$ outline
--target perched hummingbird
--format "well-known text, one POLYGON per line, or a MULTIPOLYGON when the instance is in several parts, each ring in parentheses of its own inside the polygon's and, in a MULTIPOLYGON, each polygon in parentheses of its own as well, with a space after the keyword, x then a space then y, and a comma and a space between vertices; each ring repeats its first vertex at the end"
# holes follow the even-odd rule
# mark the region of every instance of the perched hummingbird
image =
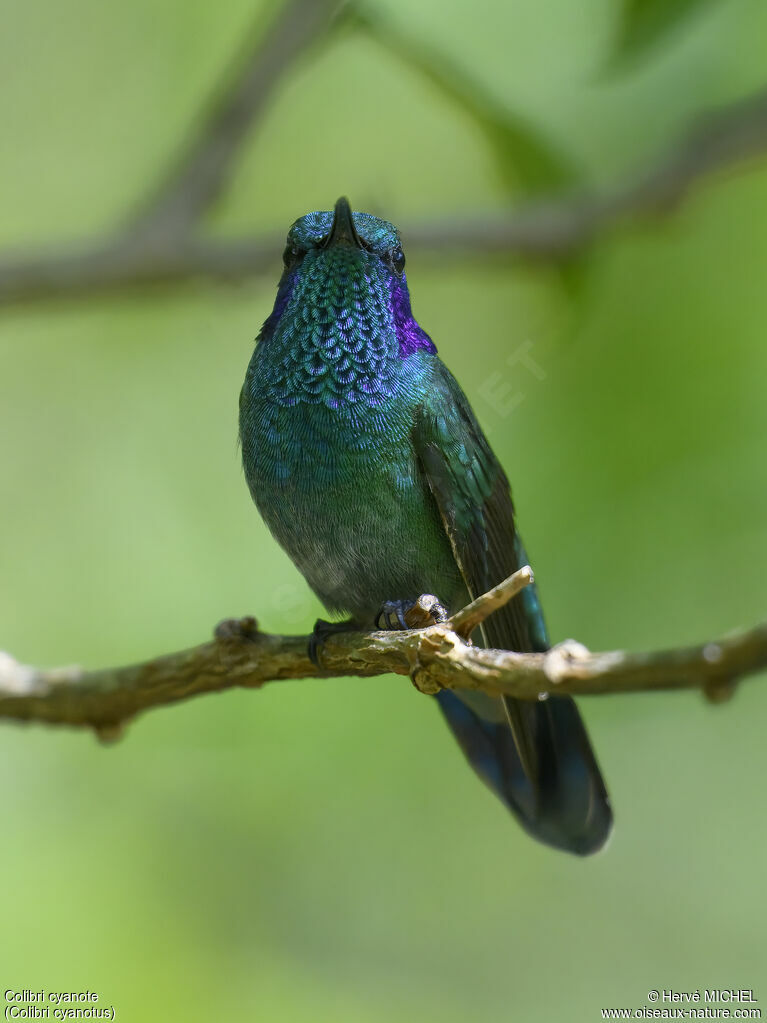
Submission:
MULTIPOLYGON (((316 623, 312 653, 332 629, 403 626, 405 613, 422 593, 436 594, 451 613, 528 562, 516 529, 509 483, 457 382, 436 354, 434 343, 413 317, 399 235, 392 225, 367 213, 354 212, 342 197, 331 212, 312 212, 298 219, 289 230, 275 306, 259 334, 240 397, 240 433, 245 474, 253 498, 271 531, 330 612, 351 614, 346 623, 316 623)), ((570 697, 528 701, 443 690, 435 698, 471 765, 532 836, 554 847, 584 855, 598 850, 608 837, 613 819, 606 790, 578 710, 570 697)), ((478 641, 490 647, 522 651, 545 651, 549 644, 535 587, 529 587, 483 623, 478 641)))

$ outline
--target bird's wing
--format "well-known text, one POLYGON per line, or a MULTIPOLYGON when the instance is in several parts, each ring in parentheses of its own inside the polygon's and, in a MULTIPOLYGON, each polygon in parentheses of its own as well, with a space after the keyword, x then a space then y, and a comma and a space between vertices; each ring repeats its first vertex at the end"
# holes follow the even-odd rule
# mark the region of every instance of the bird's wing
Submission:
MULTIPOLYGON (((430 395, 428 408, 423 408, 416 426, 415 445, 431 491, 435 499, 459 569, 472 599, 501 582, 520 567, 514 521, 514 511, 508 479, 490 447, 463 392, 447 368, 440 364, 440 372, 435 374, 435 389, 430 395)), ((493 614, 480 627, 485 646, 524 652, 547 647, 542 617, 539 623, 531 620, 521 599, 515 598, 493 614)), ((506 701, 510 724, 526 773, 534 778, 537 773, 535 737, 530 733, 529 715, 518 701, 506 701)))
MULTIPOLYGON (((472 599, 500 582, 520 567, 514 520, 514 512, 508 479, 490 447, 463 392, 448 370, 441 363, 427 406, 422 406, 415 428, 415 447, 453 550, 456 561, 472 599)), ((529 618, 522 603, 515 598, 485 621, 483 629, 488 645, 521 651, 532 651, 547 643, 544 635, 529 618)))
MULTIPOLYGON (((422 406, 414 427, 414 447, 448 536, 459 569, 472 598, 492 588, 524 564, 526 555, 517 535, 509 483, 459 385, 442 363, 437 360, 427 401, 422 406)), ((507 749, 499 752, 497 736, 494 740, 496 758, 502 760, 503 796, 530 832, 552 844, 582 852, 601 846, 610 830, 610 813, 605 788, 574 701, 562 698, 539 702, 502 698, 518 762, 513 763, 507 749)), ((535 588, 531 586, 489 617, 481 627, 484 646, 521 651, 545 650, 549 643, 535 588)), ((498 763, 491 778, 478 768, 497 791, 498 763)), ((467 754, 477 767, 476 758, 459 735, 467 754)), ((487 721, 487 716, 473 707, 487 721)))

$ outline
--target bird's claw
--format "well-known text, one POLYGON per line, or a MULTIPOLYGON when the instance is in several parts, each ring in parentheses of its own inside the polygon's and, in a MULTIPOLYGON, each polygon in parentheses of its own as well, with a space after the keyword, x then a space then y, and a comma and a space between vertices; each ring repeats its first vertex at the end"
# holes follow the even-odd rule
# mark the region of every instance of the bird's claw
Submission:
POLYGON ((404 615, 406 608, 407 610, 412 602, 408 601, 386 601, 382 605, 380 610, 375 620, 375 625, 377 629, 384 631, 389 631, 406 630, 408 627, 404 615))
POLYGON ((449 616, 447 610, 434 594, 423 594, 416 601, 404 599, 388 601, 384 602, 375 620, 376 629, 394 631, 423 628, 447 621, 449 616))
POLYGON ((307 650, 309 658, 316 667, 321 668, 323 667, 320 661, 321 647, 330 636, 346 631, 349 631, 352 627, 352 623, 346 621, 333 623, 319 618, 315 623, 311 636, 310 636, 307 650))

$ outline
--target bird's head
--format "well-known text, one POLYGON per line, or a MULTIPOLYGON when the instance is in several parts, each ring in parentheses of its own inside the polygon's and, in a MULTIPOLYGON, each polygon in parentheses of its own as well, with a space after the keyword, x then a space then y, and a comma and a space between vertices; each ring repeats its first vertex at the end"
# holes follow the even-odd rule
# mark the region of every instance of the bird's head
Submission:
POLYGON ((343 197, 336 202, 334 210, 313 212, 301 217, 290 228, 283 257, 286 277, 297 272, 303 276, 338 282, 346 280, 361 287, 367 279, 404 280, 405 259, 398 232, 393 225, 370 214, 352 211, 347 198, 343 197))
POLYGON ((346 352, 360 352, 371 344, 377 349, 386 340, 398 346, 399 354, 405 357, 420 348, 437 351, 430 339, 413 318, 405 273, 405 258, 396 228, 390 223, 364 212, 352 212, 348 200, 342 196, 336 203, 333 211, 316 211, 301 217, 290 228, 283 257, 284 267, 273 312, 264 327, 264 339, 280 334, 287 339, 310 335, 320 350, 335 350, 338 345, 346 352))

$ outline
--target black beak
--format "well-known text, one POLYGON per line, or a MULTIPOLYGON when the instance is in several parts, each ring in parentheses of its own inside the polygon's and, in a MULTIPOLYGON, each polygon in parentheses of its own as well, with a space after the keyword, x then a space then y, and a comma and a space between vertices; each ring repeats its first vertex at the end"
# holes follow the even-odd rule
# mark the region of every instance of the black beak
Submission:
POLYGON ((328 248, 335 245, 344 244, 363 249, 363 244, 354 225, 351 208, 346 197, 342 197, 337 200, 334 209, 334 217, 332 227, 322 248, 328 248))

